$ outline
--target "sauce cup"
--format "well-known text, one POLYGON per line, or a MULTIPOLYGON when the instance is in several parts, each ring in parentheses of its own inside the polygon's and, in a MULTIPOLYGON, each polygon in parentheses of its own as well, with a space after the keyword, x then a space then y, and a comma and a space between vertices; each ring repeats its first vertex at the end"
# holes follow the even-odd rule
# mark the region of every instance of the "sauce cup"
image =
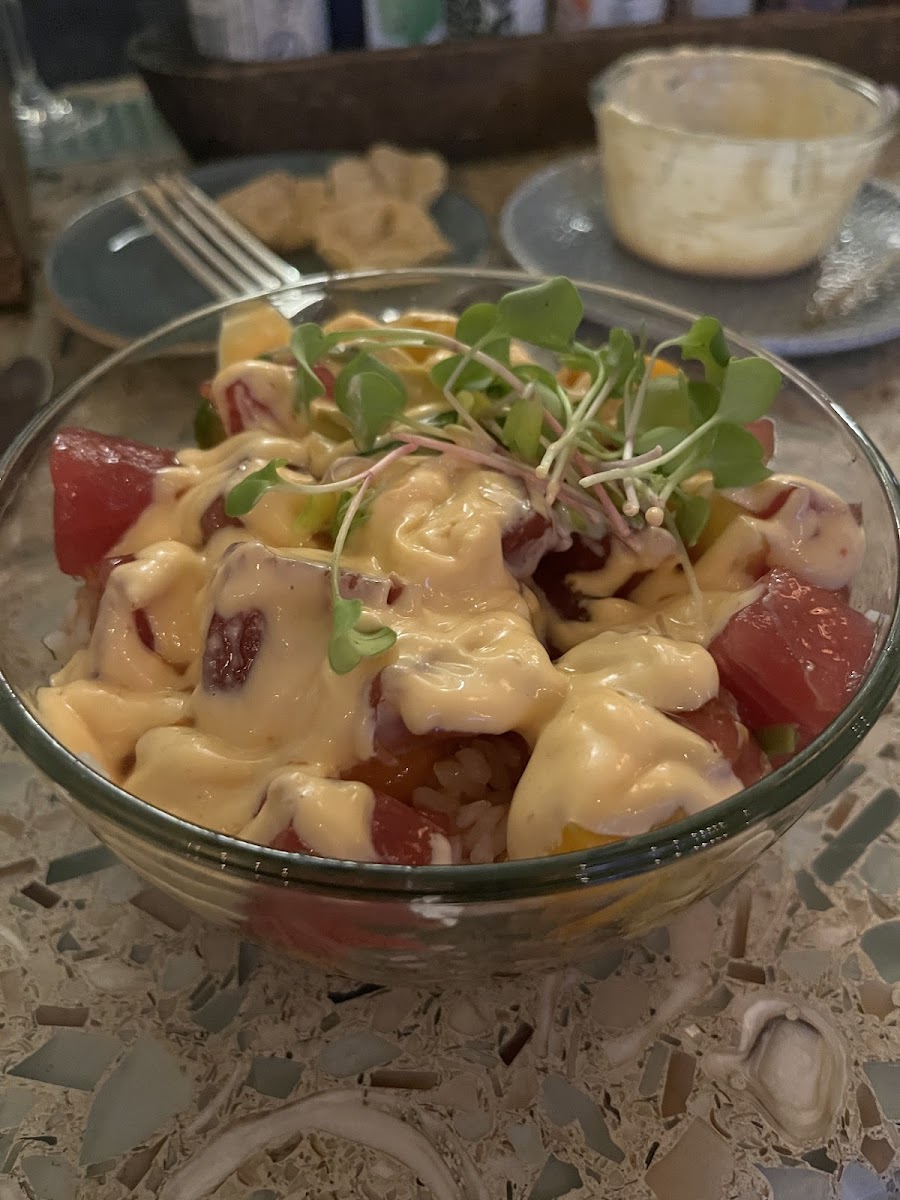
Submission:
POLYGON ((841 221, 898 123, 898 92, 823 61, 783 52, 682 47, 625 56, 592 82, 589 96, 600 141, 606 211, 614 234, 629 251, 660 266, 697 275, 740 278, 774 277, 807 266, 820 256, 838 232, 841 221))

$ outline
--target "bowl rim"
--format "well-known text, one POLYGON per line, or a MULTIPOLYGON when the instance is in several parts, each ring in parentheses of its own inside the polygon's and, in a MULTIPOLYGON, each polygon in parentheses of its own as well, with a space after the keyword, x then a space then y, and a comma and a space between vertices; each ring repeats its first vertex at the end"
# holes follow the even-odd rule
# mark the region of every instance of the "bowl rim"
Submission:
MULTIPOLYGON (((806 749, 761 781, 710 808, 662 828, 595 849, 501 863, 414 867, 329 859, 271 849, 201 827, 157 808, 123 790, 55 740, 11 685, 0 663, 0 725, 42 773, 71 793, 88 816, 120 826, 124 832, 220 872, 224 870, 246 882, 301 886, 320 893, 351 892, 367 898, 421 899, 425 903, 444 899, 457 903, 536 897, 587 885, 636 877, 753 829, 793 805, 838 768, 873 726, 900 683, 900 590, 898 586, 880 650, 850 704, 806 749)), ((295 284, 209 305, 179 318, 100 361, 37 413, 0 458, 0 518, 5 509, 18 465, 33 458, 35 444, 98 379, 186 325, 214 316, 240 302, 343 285, 436 281, 485 282, 511 287, 538 282, 542 277, 508 269, 427 268, 328 273, 307 277, 295 284)), ((726 331, 730 344, 772 361, 790 382, 843 427, 877 480, 893 517, 893 542, 900 562, 900 486, 890 466, 860 426, 809 377, 745 337, 726 331)), ((696 317, 691 313, 645 296, 601 285, 574 281, 583 295, 647 309, 689 325, 696 317)))
POLYGON ((892 85, 880 85, 870 78, 823 59, 786 50, 720 45, 696 45, 687 43, 665 48, 652 48, 623 55, 604 70, 592 78, 588 86, 589 105, 596 118, 604 102, 635 125, 711 145, 753 148, 762 146, 783 147, 791 145, 842 146, 876 145, 889 137, 900 123, 900 95, 892 85), (678 125, 657 122, 619 104, 605 94, 607 88, 636 66, 653 61, 676 61, 682 59, 727 58, 752 61, 770 60, 809 70, 819 75, 826 75, 868 101, 880 116, 871 128, 859 132, 818 137, 792 137, 770 138, 736 137, 687 129, 678 125))

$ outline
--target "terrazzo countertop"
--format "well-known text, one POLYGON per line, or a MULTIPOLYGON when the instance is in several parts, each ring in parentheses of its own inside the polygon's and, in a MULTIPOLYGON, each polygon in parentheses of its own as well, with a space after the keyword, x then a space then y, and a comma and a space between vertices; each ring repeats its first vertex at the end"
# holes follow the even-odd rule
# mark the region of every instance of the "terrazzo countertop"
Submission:
MULTIPOLYGON (((438 993, 351 983, 275 957, 199 920, 144 884, 94 840, 14 749, 0 749, 0 1200, 184 1200, 200 1196, 182 1170, 200 1152, 238 1146, 248 1155, 214 1194, 222 1200, 554 1200, 558 1197, 654 1197, 658 1200, 877 1200, 900 1193, 900 711, 896 700, 859 753, 834 779, 826 798, 728 894, 700 904, 668 929, 557 976, 438 993), (304 1130, 302 1107, 287 1115, 274 1142, 252 1145, 241 1121, 338 1088, 405 1125, 404 1144, 435 1147, 444 1164, 431 1191, 397 1160, 344 1138, 304 1130)), ((805 365, 839 398, 900 468, 900 342, 876 350, 805 365)), ((40 289, 31 314, 0 318, 0 361, 23 349, 49 354, 64 385, 104 353, 58 327, 40 289)), ((69 215, 117 181, 122 162, 40 171, 33 192, 41 245, 69 215)), ((542 162, 531 159, 458 170, 457 182, 493 216, 512 187, 542 162)))

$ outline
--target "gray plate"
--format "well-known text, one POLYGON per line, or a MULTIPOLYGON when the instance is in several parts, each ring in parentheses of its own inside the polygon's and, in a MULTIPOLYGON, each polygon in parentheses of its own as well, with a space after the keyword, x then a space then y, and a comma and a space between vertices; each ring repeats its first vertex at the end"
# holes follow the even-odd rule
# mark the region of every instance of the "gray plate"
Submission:
POLYGON ((501 216, 501 234, 506 248, 519 265, 533 273, 566 275, 581 281, 608 284, 697 312, 715 315, 732 330, 753 337, 774 352, 790 356, 828 354, 878 344, 900 336, 900 270, 873 299, 846 316, 834 316, 825 324, 809 327, 808 309, 814 293, 857 279, 860 273, 900 246, 900 190, 876 181, 865 185, 847 217, 841 234, 819 266, 770 281, 717 281, 677 274, 641 261, 618 245, 611 233, 603 211, 599 167, 595 157, 565 160, 527 180, 509 200, 501 216))
MULTIPOLYGON (((160 243, 146 233, 119 193, 109 197, 75 219, 59 236, 47 255, 46 278, 62 319, 74 327, 106 345, 120 345, 142 336, 173 319, 212 302, 213 298, 160 243)), ((338 156, 308 153, 289 153, 236 159, 208 164, 190 171, 188 178, 215 197, 271 170, 285 170, 297 176, 321 175, 338 156)), ((490 233, 480 209, 456 192, 446 192, 433 206, 431 215, 454 250, 443 265, 472 265, 483 260, 490 244, 490 233)), ((311 250, 289 258, 303 273, 319 273, 329 268, 311 250)))

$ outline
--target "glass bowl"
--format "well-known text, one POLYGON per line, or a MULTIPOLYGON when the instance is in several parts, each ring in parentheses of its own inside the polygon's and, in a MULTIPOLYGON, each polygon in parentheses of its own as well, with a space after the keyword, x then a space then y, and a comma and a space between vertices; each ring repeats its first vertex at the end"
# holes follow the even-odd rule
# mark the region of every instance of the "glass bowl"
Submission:
POLYGON ((768 277, 786 273, 812 263, 829 246, 856 194, 897 125, 898 93, 822 61, 778 51, 683 47, 631 55, 619 60, 591 84, 590 101, 600 141, 605 207, 614 234, 628 250, 658 265, 693 274, 726 277, 768 277))
MULTIPOLYGON (((75 586, 55 567, 47 448, 61 424, 75 424, 172 447, 190 443, 197 384, 213 371, 213 358, 172 358, 178 344, 212 342, 223 303, 178 321, 109 358, 38 415, 4 456, 0 470, 0 722, 100 839, 145 878, 210 919, 333 971, 374 982, 425 984, 554 968, 592 956, 606 942, 644 933, 737 877, 813 803, 828 778, 859 743, 888 702, 900 678, 898 584, 900 577, 900 496, 895 478, 866 435, 811 382, 788 364, 779 364, 786 380, 775 411, 778 428, 777 468, 813 476, 861 506, 869 546, 852 594, 855 607, 878 614, 877 654, 858 693, 838 719, 795 759, 750 789, 678 824, 599 849, 505 864, 415 868, 327 860, 270 850, 191 825, 132 797, 73 756, 44 730, 34 713, 32 697, 54 667, 42 638, 59 627, 75 586)), ((351 307, 384 318, 410 307, 457 311, 477 300, 495 300, 527 278, 512 272, 423 270, 315 278, 273 295, 278 307, 296 319, 321 321, 351 307)), ((605 287, 584 286, 584 340, 603 339, 611 325, 622 325, 654 343, 682 332, 692 318, 679 310, 605 287)), ((765 353, 732 337, 735 351, 765 353)))

